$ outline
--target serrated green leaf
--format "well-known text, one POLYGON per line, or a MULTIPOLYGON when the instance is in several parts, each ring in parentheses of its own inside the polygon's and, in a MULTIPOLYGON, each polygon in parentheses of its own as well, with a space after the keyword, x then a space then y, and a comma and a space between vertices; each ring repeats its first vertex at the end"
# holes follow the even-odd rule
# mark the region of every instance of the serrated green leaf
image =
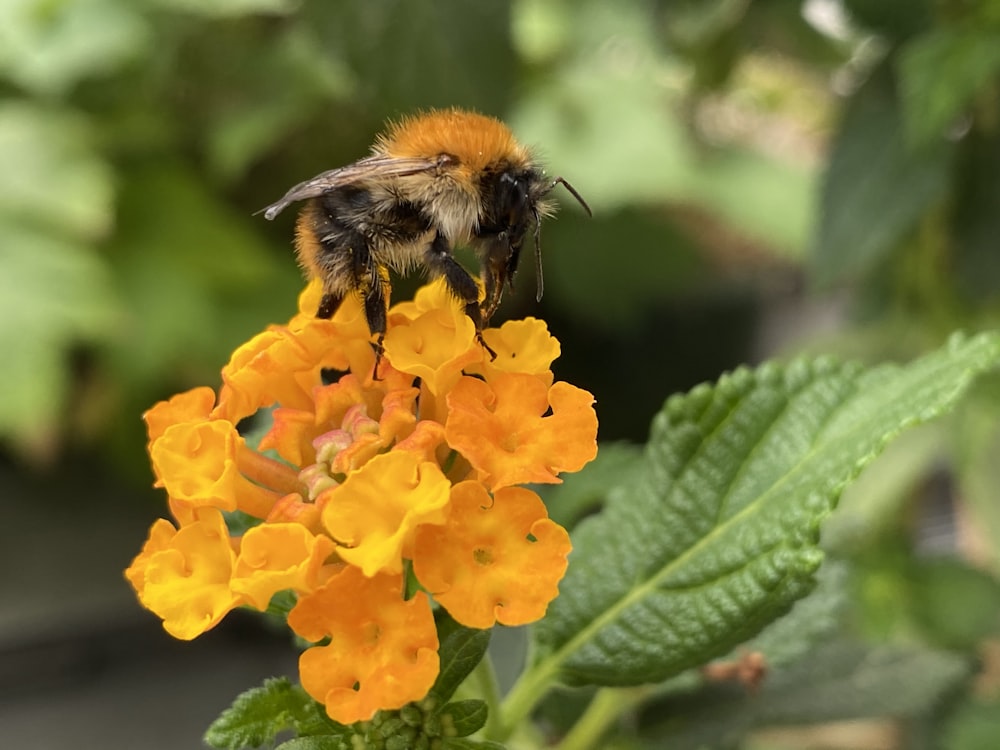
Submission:
POLYGON ((909 431, 893 442, 871 467, 846 489, 835 511, 823 526, 823 550, 845 556, 856 554, 872 544, 881 534, 894 533, 901 510, 941 456, 947 430, 938 424, 931 424, 909 431))
POLYGON ((847 581, 848 565, 838 561, 827 561, 817 573, 817 586, 805 597, 797 602, 789 613, 773 622, 752 639, 740 645, 731 658, 739 658, 741 653, 759 652, 764 655, 768 669, 789 664, 814 648, 825 637, 832 633, 838 624, 848 597, 847 581))
POLYGON ((482 728, 486 723, 488 716, 488 709, 486 703, 481 700, 471 699, 449 703, 439 711, 443 723, 447 722, 453 732, 448 732, 449 736, 464 737, 472 734, 482 728))
POLYGON ((815 586, 814 575, 823 557, 818 545, 819 524, 834 506, 843 487, 903 429, 948 411, 976 375, 994 366, 1000 356, 1000 335, 986 334, 968 339, 956 336, 947 346, 905 367, 886 365, 866 371, 858 365, 802 359, 786 366, 766 365, 753 372, 744 368, 722 378, 715 386, 701 385, 685 396, 672 397, 655 420, 643 467, 612 495, 604 512, 581 523, 574 534, 574 552, 559 595, 535 630, 537 648, 531 681, 556 676, 572 684, 627 685, 658 681, 717 656, 760 631, 815 586))
POLYGON ((439 705, 444 705, 470 673, 474 670, 486 653, 490 641, 491 631, 459 627, 443 637, 439 650, 440 672, 429 694, 437 700, 439 705))
POLYGON ((947 190, 952 147, 943 141, 921 150, 908 150, 903 138, 903 122, 893 83, 886 70, 875 73, 854 96, 848 106, 837 136, 822 185, 820 219, 810 253, 812 270, 817 283, 828 284, 863 274, 884 258, 916 224, 919 218, 932 203, 942 197, 947 190))
MULTIPOLYGON (((214 721, 205 734, 204 741, 213 748, 233 750, 273 743, 278 733, 293 728, 300 734, 321 733, 335 737, 348 734, 346 726, 341 734, 336 731, 337 726, 323 717, 315 701, 299 685, 292 685, 287 678, 272 678, 265 681, 262 686, 245 691, 236 698, 231 707, 227 709, 214 721)), ((337 748, 336 743, 316 747, 337 748)))

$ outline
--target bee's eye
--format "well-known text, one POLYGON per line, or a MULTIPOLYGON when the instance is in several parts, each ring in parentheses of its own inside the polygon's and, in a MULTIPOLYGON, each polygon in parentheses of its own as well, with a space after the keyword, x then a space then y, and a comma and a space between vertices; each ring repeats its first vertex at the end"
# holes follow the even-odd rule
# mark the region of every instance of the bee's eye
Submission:
POLYGON ((498 201, 498 216, 505 217, 509 226, 518 226, 526 220, 527 213, 528 195, 525 181, 510 173, 501 174, 499 189, 497 197, 498 201))

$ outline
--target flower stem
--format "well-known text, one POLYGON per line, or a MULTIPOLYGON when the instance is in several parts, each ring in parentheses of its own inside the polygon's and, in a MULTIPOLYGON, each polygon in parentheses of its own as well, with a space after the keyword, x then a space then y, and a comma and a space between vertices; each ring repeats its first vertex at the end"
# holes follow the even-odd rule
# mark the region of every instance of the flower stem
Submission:
POLYGON ((490 738, 501 742, 508 738, 529 715, 535 706, 552 686, 558 666, 557 660, 549 659, 522 673, 511 690, 506 696, 501 707, 502 722, 498 730, 498 735, 490 735, 490 738))
POLYGON ((586 750, 602 746, 602 740, 609 727, 626 711, 630 709, 640 701, 645 692, 644 688, 605 688, 598 691, 580 718, 557 746, 557 750, 586 750))
POLYGON ((293 467, 264 455, 243 444, 239 449, 236 460, 240 473, 256 484, 274 491, 283 495, 297 492, 301 493, 303 489, 299 479, 298 473, 293 467))
POLYGON ((500 693, 493 664, 488 652, 482 659, 470 675, 469 682, 476 692, 476 697, 487 703, 488 713, 487 723, 482 730, 486 737, 492 737, 500 725, 501 716, 500 693))

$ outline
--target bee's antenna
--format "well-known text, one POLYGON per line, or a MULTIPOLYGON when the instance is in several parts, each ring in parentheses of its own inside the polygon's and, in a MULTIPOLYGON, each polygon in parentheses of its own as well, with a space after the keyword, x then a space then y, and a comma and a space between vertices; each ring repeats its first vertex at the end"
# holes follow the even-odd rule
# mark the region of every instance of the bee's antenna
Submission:
POLYGON ((551 190, 558 184, 562 184, 580 204, 589 216, 593 216, 592 212, 588 204, 572 185, 562 177, 556 177, 550 184, 547 192, 551 190))

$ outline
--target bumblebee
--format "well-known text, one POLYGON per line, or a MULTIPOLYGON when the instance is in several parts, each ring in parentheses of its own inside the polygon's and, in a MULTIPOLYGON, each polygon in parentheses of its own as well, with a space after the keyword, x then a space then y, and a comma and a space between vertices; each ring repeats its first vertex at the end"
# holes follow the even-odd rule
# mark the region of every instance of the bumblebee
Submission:
POLYGON ((473 321, 479 342, 495 357, 481 335, 500 303, 505 285, 512 287, 524 240, 530 230, 534 238, 538 301, 543 290, 540 244, 540 221, 555 212, 555 204, 545 198, 558 185, 563 185, 590 216, 590 206, 563 177, 548 178, 530 151, 517 142, 508 127, 495 118, 457 109, 426 112, 394 123, 375 141, 371 155, 347 166, 322 173, 291 188, 281 199, 262 210, 269 221, 294 202, 306 201, 296 223, 295 245, 299 261, 309 276, 323 279, 323 295, 315 316, 330 319, 348 294, 360 294, 370 332, 376 337, 376 374, 382 353, 390 294, 390 270, 402 275, 420 266, 432 277, 443 277, 451 293, 464 304, 465 313, 473 321), (471 246, 479 260, 483 289, 482 301, 477 282, 452 254, 457 246, 471 246))

